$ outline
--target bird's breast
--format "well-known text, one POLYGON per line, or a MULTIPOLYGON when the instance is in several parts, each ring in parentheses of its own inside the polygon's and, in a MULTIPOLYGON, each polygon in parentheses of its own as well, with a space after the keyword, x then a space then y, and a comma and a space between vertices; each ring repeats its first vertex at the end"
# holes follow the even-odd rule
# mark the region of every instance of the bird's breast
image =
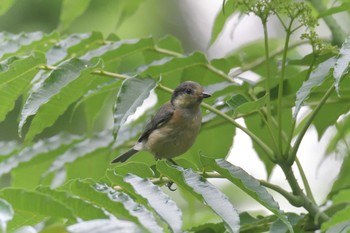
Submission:
POLYGON ((201 115, 200 111, 193 112, 185 111, 175 111, 171 119, 161 127, 153 131, 149 136, 147 141, 145 145, 149 151, 155 155, 155 157, 159 159, 164 158, 172 158, 176 156, 180 155, 186 152, 193 144, 199 132, 201 124, 201 115))

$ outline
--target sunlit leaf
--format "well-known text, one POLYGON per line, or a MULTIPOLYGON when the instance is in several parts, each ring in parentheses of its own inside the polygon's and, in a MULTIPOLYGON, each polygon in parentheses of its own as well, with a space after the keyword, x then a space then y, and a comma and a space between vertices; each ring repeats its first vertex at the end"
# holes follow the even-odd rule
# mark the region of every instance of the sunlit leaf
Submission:
POLYGON ((0 222, 1 226, 0 228, 2 232, 6 232, 7 224, 8 221, 12 220, 12 219, 14 215, 14 211, 11 205, 6 200, 2 199, 0 199, 0 222))
MULTIPOLYGON (((7 57, 3 55, 11 55, 9 54, 16 55, 22 55, 18 53, 21 48, 31 44, 36 41, 42 39, 43 33, 41 32, 33 32, 29 33, 13 34, 6 32, 1 32, 0 35, 0 57, 7 57)), ((1 4, 3 1, 0 4, 0 12, 1 10, 1 4)), ((30 48, 35 48, 34 46, 30 48)), ((31 52, 33 51, 32 49, 31 52)))
POLYGON ((172 232, 182 232, 182 218, 181 220, 182 215, 181 211, 177 206, 175 202, 171 200, 169 196, 164 193, 159 187, 155 185, 150 181, 131 174, 124 177, 124 181, 132 185, 133 188, 136 193, 146 199, 148 203, 148 205, 152 207, 155 211, 169 226, 172 232))
POLYGON ((277 202, 273 199, 272 195, 267 192, 266 188, 261 185, 260 182, 239 167, 235 166, 223 159, 216 159, 216 160, 203 156, 201 158, 204 164, 212 168, 217 172, 222 175, 236 185, 246 193, 261 204, 279 217, 292 233, 293 231, 292 227, 287 218, 281 210, 277 202))
POLYGON ((350 59, 350 37, 348 37, 346 41, 343 44, 340 50, 335 64, 334 67, 333 75, 335 79, 335 84, 336 90, 338 93, 339 95, 339 86, 341 78, 345 75, 344 74, 348 72, 349 65, 350 59))
POLYGON ((326 77, 328 76, 330 70, 336 63, 336 59, 337 58, 333 57, 321 63, 310 75, 309 79, 303 83, 296 96, 295 108, 293 113, 293 117, 296 118, 297 115, 304 102, 308 97, 313 87, 321 85, 326 77))
POLYGON ((3 121, 5 118, 7 113, 13 109, 16 101, 23 92, 28 86, 36 73, 38 72, 37 65, 45 63, 45 59, 44 55, 40 53, 36 53, 31 56, 22 58, 14 61, 8 67, 6 71, 0 73, 0 121, 3 121))
POLYGON ((94 77, 90 74, 92 70, 102 64, 93 65, 89 62, 77 59, 73 59, 65 62, 58 66, 57 69, 53 70, 48 77, 35 92, 31 93, 24 106, 21 115, 19 126, 19 134, 21 134, 24 125, 30 116, 35 116, 31 123, 25 139, 27 143, 32 140, 36 135, 40 133, 46 128, 52 125, 60 115, 64 113, 71 103, 75 102, 86 90, 94 77))
POLYGON ((149 95, 150 91, 154 89, 156 85, 156 81, 154 79, 148 78, 143 79, 139 78, 127 78, 123 83, 118 93, 117 98, 114 109, 114 135, 117 136, 120 126, 124 124, 129 116, 135 113, 136 109, 141 106, 144 101, 149 95))
POLYGON ((129 221, 113 220, 96 219, 94 220, 86 221, 74 224, 67 227, 69 233, 79 233, 94 232, 103 233, 120 232, 131 233, 138 232, 142 232, 142 229, 132 222, 129 221))
POLYGON ((167 162, 163 161, 157 161, 157 170, 163 175, 168 177, 179 186, 184 189, 190 192, 194 196, 201 201, 204 201, 215 213, 221 217, 226 224, 227 229, 231 232, 239 232, 239 215, 226 196, 214 186, 199 175, 195 173, 190 169, 184 169, 181 167, 175 166, 170 166, 167 162))
POLYGON ((121 217, 128 220, 139 223, 146 229, 151 232, 163 232, 162 228, 159 226, 151 212, 150 212, 143 206, 137 203, 126 194, 115 190, 112 188, 105 185, 96 184, 90 181, 80 181, 76 180, 76 181, 71 182, 70 187, 72 193, 80 197, 105 209, 116 216, 121 217))

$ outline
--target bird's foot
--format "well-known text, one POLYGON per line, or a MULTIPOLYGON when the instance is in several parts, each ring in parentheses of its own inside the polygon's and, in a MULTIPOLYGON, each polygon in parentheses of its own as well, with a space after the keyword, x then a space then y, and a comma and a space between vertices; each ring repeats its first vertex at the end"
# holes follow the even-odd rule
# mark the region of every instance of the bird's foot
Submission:
POLYGON ((170 181, 166 183, 166 187, 171 191, 176 191, 177 189, 176 188, 172 188, 172 185, 175 183, 171 181, 170 181))

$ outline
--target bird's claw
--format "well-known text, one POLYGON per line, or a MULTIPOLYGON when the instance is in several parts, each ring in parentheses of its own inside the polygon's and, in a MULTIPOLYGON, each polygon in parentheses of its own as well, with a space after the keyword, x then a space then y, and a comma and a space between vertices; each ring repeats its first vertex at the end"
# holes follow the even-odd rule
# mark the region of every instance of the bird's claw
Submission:
POLYGON ((166 187, 171 191, 175 191, 178 189, 174 188, 174 190, 171 186, 175 183, 171 181, 170 181, 166 183, 166 187))

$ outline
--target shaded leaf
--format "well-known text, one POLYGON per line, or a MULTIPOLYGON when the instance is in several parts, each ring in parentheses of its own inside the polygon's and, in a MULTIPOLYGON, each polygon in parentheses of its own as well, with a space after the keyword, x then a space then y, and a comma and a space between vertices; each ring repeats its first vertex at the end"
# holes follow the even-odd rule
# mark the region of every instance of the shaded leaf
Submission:
POLYGON ((336 63, 336 59, 337 58, 333 57, 329 59, 319 64, 319 65, 310 75, 309 79, 303 83, 301 87, 298 91, 296 95, 295 109, 294 110, 293 114, 293 118, 296 118, 297 115, 304 102, 308 97, 313 87, 321 85, 326 77, 328 76, 330 70, 336 63))
POLYGON ((163 175, 169 177, 169 179, 175 182, 179 186, 190 192, 194 196, 201 201, 203 201, 218 215, 222 218, 226 225, 227 229, 231 232, 239 232, 239 216, 237 212, 224 194, 214 186, 207 181, 202 177, 195 173, 190 169, 184 169, 181 167, 175 166, 170 166, 167 162, 163 161, 157 161, 157 170, 163 175))
POLYGON ((146 229, 150 232, 163 232, 162 228, 158 224, 155 220, 154 216, 142 205, 138 204, 125 193, 119 192, 110 187, 106 185, 96 184, 90 181, 81 181, 78 180, 71 182, 70 187, 72 193, 79 196, 84 199, 101 207, 105 209, 117 217, 122 217, 128 220, 139 223, 146 229))
POLYGON ((333 75, 335 80, 335 84, 336 90, 338 93, 339 95, 339 84, 341 79, 348 71, 350 59, 350 38, 349 36, 343 44, 340 50, 335 64, 334 67, 333 75))
POLYGON ((343 222, 337 225, 331 227, 325 232, 328 233, 346 233, 350 231, 350 221, 345 221, 347 222, 343 222))
POLYGON ((332 186, 332 188, 330 192, 329 197, 331 197, 335 194, 342 190, 350 188, 349 179, 350 181, 350 172, 349 174, 350 166, 350 156, 346 156, 343 161, 341 166, 340 171, 337 177, 332 186))
POLYGON ((272 195, 267 192, 266 188, 261 185, 260 182, 239 167, 235 166, 227 161, 223 159, 216 159, 216 160, 203 156, 201 158, 203 164, 210 167, 233 183, 258 202, 261 204, 281 219, 291 232, 293 232, 292 226, 290 224, 287 218, 280 209, 278 203, 273 199, 272 195))
POLYGON ((299 215, 294 213, 289 213, 291 214, 287 214, 287 218, 288 224, 287 226, 284 220, 279 219, 272 224, 269 232, 274 233, 288 233, 292 232, 293 228, 289 228, 296 225, 303 217, 299 215), (289 225, 291 226, 288 226, 289 225))
POLYGON ((141 106, 145 99, 149 96, 150 92, 154 89, 156 85, 156 81, 152 79, 148 78, 143 79, 137 78, 127 78, 123 83, 118 93, 117 98, 114 109, 114 129, 113 127, 115 137, 117 137, 120 126, 124 124, 129 116, 135 113, 136 109, 141 106))
POLYGON ((334 196, 332 199, 332 204, 334 205, 344 203, 349 203, 350 205, 350 189, 343 189, 345 190, 340 190, 340 192, 335 195, 334 196))
POLYGON ((54 190, 49 188, 49 187, 40 186, 35 190, 41 193, 46 194, 65 205, 70 209, 71 209, 74 215, 84 220, 101 219, 105 218, 109 218, 104 212, 103 210, 83 200, 78 198, 71 195, 67 192, 54 190))
POLYGON ((10 64, 5 72, 0 72, 0 121, 3 121, 5 118, 7 113, 11 111, 14 107, 16 101, 28 86, 36 73, 38 72, 37 65, 45 63, 45 58, 43 54, 39 53, 32 54, 33 55, 16 60, 10 64))
POLYGON ((66 61, 60 65, 55 70, 51 71, 47 79, 42 83, 38 89, 31 93, 23 107, 19 124, 19 134, 21 134, 24 125, 30 116, 34 116, 26 135, 25 142, 31 141, 36 135, 40 133, 46 128, 52 125, 61 114, 68 108, 70 104, 76 101, 85 91, 89 86, 94 77, 91 75, 91 71, 101 64, 93 65, 86 61, 75 59, 70 60, 66 61))
POLYGON ((130 184, 133 188, 136 193, 147 200, 149 206, 151 206, 155 211, 169 226, 172 232, 182 232, 182 215, 181 211, 177 206, 175 202, 171 200, 169 196, 162 192, 159 186, 154 185, 150 180, 141 178, 132 174, 130 174, 124 177, 124 181, 130 184))
POLYGON ((90 2, 90 0, 78 0, 72 1, 68 0, 64 0, 62 3, 61 11, 60 16, 60 26, 59 26, 62 31, 68 28, 71 23, 78 17, 84 13, 88 7, 90 2))

